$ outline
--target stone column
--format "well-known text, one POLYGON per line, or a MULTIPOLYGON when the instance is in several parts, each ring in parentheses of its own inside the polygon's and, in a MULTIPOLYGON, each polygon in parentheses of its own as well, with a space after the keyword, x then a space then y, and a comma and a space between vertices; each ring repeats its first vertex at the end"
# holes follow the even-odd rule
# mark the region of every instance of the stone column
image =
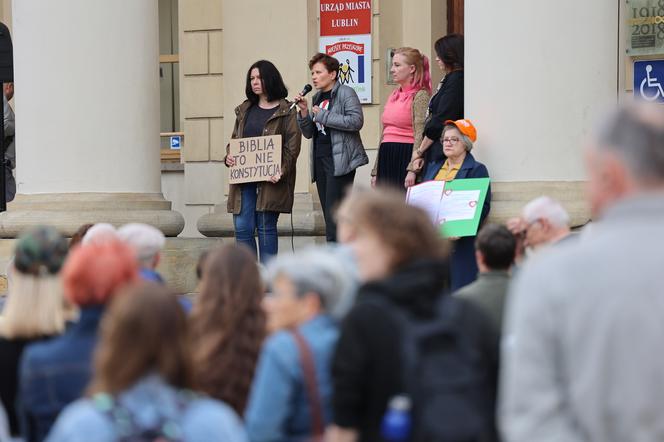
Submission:
POLYGON ((496 221, 517 213, 526 201, 538 195, 547 194, 562 201, 570 212, 576 225, 586 222, 589 216, 583 191, 585 176, 582 151, 586 135, 603 111, 617 102, 619 59, 618 55, 619 9, 616 1, 609 5, 605 0, 563 0, 535 3, 524 0, 489 2, 481 0, 465 0, 465 116, 474 122, 478 130, 478 141, 474 155, 486 164, 494 182, 494 203, 490 214, 496 221))
POLYGON ((18 195, 7 212, 0 215, 0 235, 11 238, 30 225, 47 223, 57 227, 69 235, 82 223, 103 221, 120 224, 132 221, 153 224, 170 236, 177 236, 183 228, 184 220, 161 195, 159 142, 158 21, 158 0, 22 0, 14 2, 13 21, 16 96, 17 170, 18 195))

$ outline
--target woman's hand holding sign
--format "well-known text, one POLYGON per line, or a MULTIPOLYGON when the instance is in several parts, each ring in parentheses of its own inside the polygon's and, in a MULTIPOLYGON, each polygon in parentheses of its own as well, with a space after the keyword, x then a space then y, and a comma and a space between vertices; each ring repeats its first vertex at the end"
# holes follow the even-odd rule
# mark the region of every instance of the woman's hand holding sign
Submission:
POLYGON ((225 164, 229 167, 234 167, 236 163, 234 157, 227 155, 225 159, 225 164))
POLYGON ((281 173, 276 174, 276 175, 269 177, 267 181, 271 183, 275 184, 280 181, 282 175, 281 174, 281 173))

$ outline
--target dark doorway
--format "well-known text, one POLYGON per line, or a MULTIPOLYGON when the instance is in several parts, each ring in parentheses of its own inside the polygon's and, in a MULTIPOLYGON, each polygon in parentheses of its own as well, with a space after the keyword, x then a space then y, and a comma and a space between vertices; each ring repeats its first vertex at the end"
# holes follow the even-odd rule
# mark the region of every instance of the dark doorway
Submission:
POLYGON ((457 33, 462 35, 464 32, 464 0, 447 0, 447 34, 457 33))

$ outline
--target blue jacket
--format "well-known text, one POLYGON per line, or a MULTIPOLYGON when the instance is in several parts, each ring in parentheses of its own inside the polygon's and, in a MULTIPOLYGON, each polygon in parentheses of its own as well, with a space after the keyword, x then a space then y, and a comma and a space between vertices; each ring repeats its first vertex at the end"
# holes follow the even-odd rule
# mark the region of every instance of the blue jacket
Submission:
MULTIPOLYGON (((164 382, 162 378, 155 374, 151 374, 142 379, 129 389, 118 396, 116 400, 124 410, 128 410, 137 426, 142 429, 152 429, 165 421, 174 423, 181 433, 183 442, 209 442, 213 441, 246 442, 246 435, 240 420, 231 408, 221 402, 204 397, 193 397, 180 406, 181 398, 180 391, 164 382)), ((47 440, 49 442, 112 442, 118 440, 117 425, 107 413, 100 411, 99 406, 95 405, 94 399, 87 398, 78 400, 66 408, 56 422, 47 440)))
MULTIPOLYGON (((463 237, 454 242, 453 249, 450 261, 450 290, 454 291, 471 283, 476 279, 478 271, 475 255, 475 236, 463 237)), ((479 178, 485 178, 490 176, 485 165, 475 160, 474 156, 468 151, 461 167, 454 179, 479 178)), ((433 180, 438 172, 444 164, 445 158, 441 160, 432 162, 428 165, 423 177, 423 181, 429 181, 433 180)), ((491 187, 489 187, 482 210, 480 221, 481 227, 490 211, 491 193, 491 187)))
MULTIPOLYGON (((264 345, 259 360, 245 417, 247 431, 251 442, 292 442, 310 440, 312 430, 312 421, 300 359, 299 350, 292 334, 287 331, 280 331, 271 336, 264 345)), ((329 316, 320 315, 300 326, 299 330, 310 347, 315 363, 319 395, 323 406, 325 425, 332 421, 332 402, 331 358, 339 335, 336 323, 329 316)))
POLYGON ((81 309, 79 321, 73 325, 61 336, 48 341, 30 344, 25 350, 21 361, 19 395, 21 399, 19 410, 23 433, 27 442, 43 441, 61 410, 70 403, 81 397, 91 377, 92 369, 92 356, 97 340, 97 330, 104 310, 103 306, 92 306, 81 309))

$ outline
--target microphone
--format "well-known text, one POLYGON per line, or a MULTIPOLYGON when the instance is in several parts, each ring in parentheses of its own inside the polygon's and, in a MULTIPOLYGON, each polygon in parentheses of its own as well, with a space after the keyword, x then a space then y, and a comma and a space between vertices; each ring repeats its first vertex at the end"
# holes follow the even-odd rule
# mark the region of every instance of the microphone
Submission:
MULTIPOLYGON (((312 90, 312 86, 310 84, 306 84, 300 94, 301 96, 305 96, 307 94, 312 90)), ((289 110, 291 110, 296 107, 296 106, 298 102, 296 101, 290 106, 289 110)))

